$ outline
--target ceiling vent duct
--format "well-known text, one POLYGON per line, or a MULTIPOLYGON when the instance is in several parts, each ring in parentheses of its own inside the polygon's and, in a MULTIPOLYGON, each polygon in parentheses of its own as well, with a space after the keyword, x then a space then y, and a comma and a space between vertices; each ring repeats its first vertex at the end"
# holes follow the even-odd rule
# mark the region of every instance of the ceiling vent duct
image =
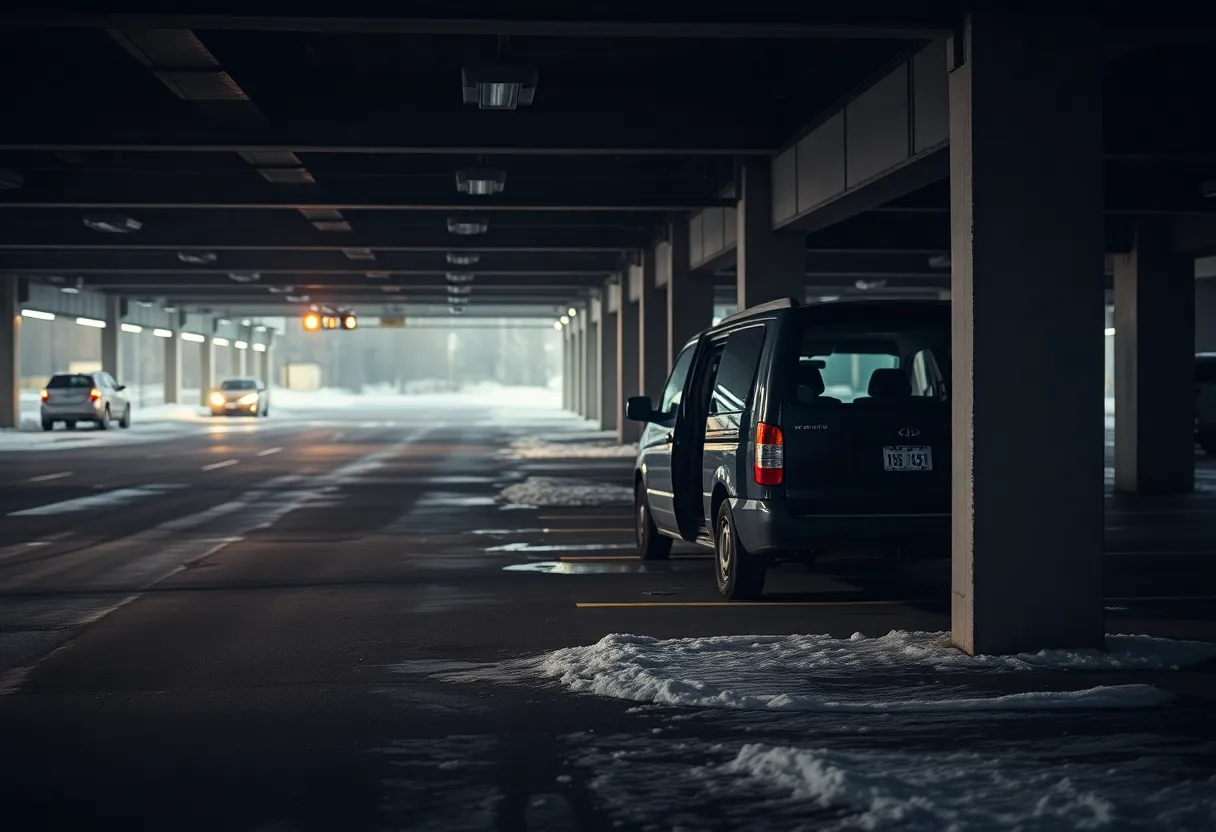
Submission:
POLYGON ((500 169, 486 168, 469 168, 456 171, 457 191, 472 195, 490 195, 501 192, 505 189, 506 172, 500 169))
POLYGON ((450 272, 446 274, 447 282, 456 284, 473 282, 475 278, 474 274, 470 273, 460 273, 450 272))
POLYGON ((477 263, 480 259, 479 254, 469 253, 458 253, 450 252, 446 254, 446 262, 453 265, 472 265, 477 263))
POLYGON ((259 168, 258 173, 267 181, 274 184, 315 184, 315 178, 307 169, 299 167, 297 168, 259 168))
POLYGON ((488 230, 488 221, 485 217, 469 216, 464 217, 447 217, 447 228, 450 233, 464 236, 483 234, 488 230))
POLYGON ((228 274, 229 278, 235 282, 245 284, 256 282, 260 280, 260 273, 256 272, 234 272, 228 274))
POLYGON ((191 264, 202 265, 215 263, 217 260, 217 255, 212 252, 178 252, 177 257, 181 262, 191 264))
POLYGON ((300 208, 299 211, 305 218, 311 221, 333 221, 342 220, 343 216, 339 210, 330 208, 300 208))
POLYGON ((83 220, 85 226, 98 232, 126 234, 142 229, 142 223, 128 216, 115 214, 97 214, 95 215, 86 215, 83 220))
POLYGON ((538 77, 535 69, 523 67, 497 66, 466 66, 462 70, 463 103, 477 105, 480 109, 513 110, 520 106, 527 106, 533 103, 538 77))
POLYGON ((11 190, 20 189, 24 184, 24 177, 17 172, 6 169, 0 168, 0 190, 11 190))
POLYGON ((344 220, 335 221, 329 220, 323 221, 315 221, 312 223, 316 230, 324 232, 348 232, 352 230, 351 224, 344 220))

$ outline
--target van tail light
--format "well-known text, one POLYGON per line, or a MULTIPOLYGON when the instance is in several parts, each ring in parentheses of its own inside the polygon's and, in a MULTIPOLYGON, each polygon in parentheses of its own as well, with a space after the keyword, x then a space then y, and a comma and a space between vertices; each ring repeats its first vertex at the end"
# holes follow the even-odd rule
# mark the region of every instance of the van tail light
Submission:
POLYGON ((92 388, 89 394, 89 400, 93 402, 100 400, 101 396, 101 391, 97 388, 92 388))
POLYGON ((40 395, 43 402, 47 401, 49 397, 49 392, 47 389, 43 389, 40 395))
POLYGON ((779 486, 783 481, 784 450, 783 443, 783 434, 780 427, 758 422, 755 437, 755 450, 754 473, 756 483, 763 486, 779 486))

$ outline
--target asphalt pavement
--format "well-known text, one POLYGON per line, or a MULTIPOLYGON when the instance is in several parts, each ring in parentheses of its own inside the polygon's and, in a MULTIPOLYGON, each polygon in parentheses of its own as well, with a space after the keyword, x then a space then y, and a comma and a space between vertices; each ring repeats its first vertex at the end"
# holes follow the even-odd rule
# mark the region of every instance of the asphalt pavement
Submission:
MULTIPOLYGON (((628 486, 629 460, 582 458, 521 459, 504 452, 514 439, 588 430, 575 420, 472 403, 380 404, 374 406, 277 414, 271 419, 180 424, 137 444, 119 440, 63 450, 0 453, 0 797, 8 829, 254 830, 792 828, 798 823, 843 823, 854 809, 749 789, 697 791, 719 764, 753 742, 787 746, 807 741, 868 755, 881 747, 926 754, 948 748, 995 754, 1013 741, 1060 750, 1062 741, 1138 736, 1120 753, 1130 760, 1155 755, 1162 790, 1198 783, 1216 756, 1216 687, 1212 663, 1177 671, 1011 674, 984 684, 1014 690, 1144 682, 1178 696, 1171 704, 1148 710, 1030 714, 1016 724, 998 715, 962 723, 947 713, 909 717, 894 734, 880 717, 666 708, 586 693, 513 669, 513 661, 623 633, 664 638, 797 633, 880 636, 890 631, 949 630, 949 564, 942 560, 890 566, 858 555, 773 570, 762 603, 725 603, 715 594, 708 553, 681 545, 667 563, 643 564, 632 556, 632 510, 626 505, 555 508, 507 508, 496 498, 501 488, 530 476, 561 476, 628 486)), ((1216 641, 1216 467, 1199 457, 1201 491, 1185 498, 1108 498, 1106 582, 1108 631, 1216 641)), ((1089 765, 1094 751, 1078 746, 1072 762, 1089 765)))

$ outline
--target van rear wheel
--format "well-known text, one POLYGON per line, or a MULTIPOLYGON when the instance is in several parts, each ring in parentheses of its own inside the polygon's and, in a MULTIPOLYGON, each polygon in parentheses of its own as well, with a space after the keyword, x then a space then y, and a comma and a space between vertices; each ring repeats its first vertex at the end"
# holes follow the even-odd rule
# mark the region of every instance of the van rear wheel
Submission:
POLYGON ((763 558, 749 553, 743 547, 736 530, 728 500, 723 502, 719 508, 715 525, 714 548, 717 586, 721 595, 733 600, 751 600, 761 597, 766 576, 767 564, 763 558))
POLYGON ((639 482, 635 489, 635 515, 637 546, 641 560, 664 560, 669 557, 673 543, 672 539, 659 533, 650 513, 645 486, 639 482))

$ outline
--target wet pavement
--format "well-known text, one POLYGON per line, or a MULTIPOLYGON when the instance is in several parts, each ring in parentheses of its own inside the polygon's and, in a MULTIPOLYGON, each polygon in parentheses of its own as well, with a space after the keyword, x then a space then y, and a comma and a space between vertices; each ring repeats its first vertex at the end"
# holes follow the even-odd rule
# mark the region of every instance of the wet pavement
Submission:
MULTIPOLYGON (((0 798, 15 829, 73 828, 287 830, 494 829, 905 829, 1216 828, 1216 670, 1210 661, 1178 670, 1051 670, 983 675, 984 695, 1148 685, 1170 701, 1134 697, 1125 708, 833 713, 673 705, 580 692, 536 664, 535 657, 623 633, 666 639, 802 633, 878 637, 892 630, 937 631, 949 628, 949 568, 943 560, 890 567, 877 558, 842 556, 773 570, 763 603, 722 602, 713 589, 712 562, 702 550, 679 545, 671 561, 645 565, 632 556, 631 507, 505 508, 499 490, 536 474, 629 485, 628 459, 515 459, 501 452, 514 438, 587 430, 585 423, 484 406, 442 406, 281 419, 238 433, 197 429, 139 447, 3 455, 0 461, 0 798)), ((1108 499, 1106 583, 1108 631, 1216 641, 1216 494, 1174 499, 1108 499)), ((812 693, 844 702, 909 700, 912 691, 971 690, 978 682, 947 671, 879 672, 828 679, 809 671, 765 675, 745 663, 727 679, 662 677, 670 692, 681 682, 806 697, 812 693)))

